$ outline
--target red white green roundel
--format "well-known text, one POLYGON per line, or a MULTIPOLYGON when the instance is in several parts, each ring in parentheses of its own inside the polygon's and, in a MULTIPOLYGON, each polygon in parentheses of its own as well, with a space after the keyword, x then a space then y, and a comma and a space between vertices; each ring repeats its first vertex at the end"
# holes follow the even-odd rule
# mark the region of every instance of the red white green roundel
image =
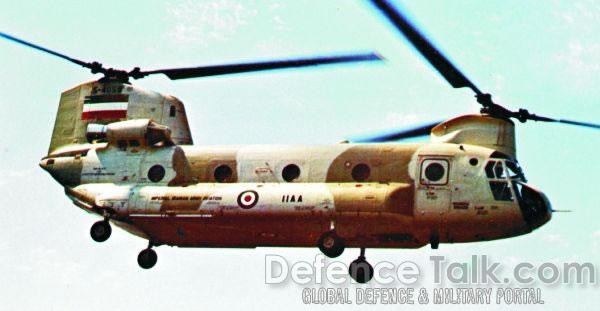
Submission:
POLYGON ((240 207, 244 209, 249 209, 253 207, 257 204, 259 197, 257 192, 252 190, 248 190, 241 193, 240 194, 237 199, 237 202, 240 207))

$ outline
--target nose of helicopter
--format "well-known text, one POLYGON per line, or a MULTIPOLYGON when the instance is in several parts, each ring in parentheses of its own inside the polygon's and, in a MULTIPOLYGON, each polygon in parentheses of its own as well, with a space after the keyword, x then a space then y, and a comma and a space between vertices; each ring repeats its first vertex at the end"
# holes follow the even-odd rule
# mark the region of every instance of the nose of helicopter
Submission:
POLYGON ((519 201, 519 204, 525 221, 531 230, 538 228, 546 223, 551 219, 552 213, 552 207, 546 195, 542 192, 533 188, 533 187, 522 184, 521 197, 519 201))

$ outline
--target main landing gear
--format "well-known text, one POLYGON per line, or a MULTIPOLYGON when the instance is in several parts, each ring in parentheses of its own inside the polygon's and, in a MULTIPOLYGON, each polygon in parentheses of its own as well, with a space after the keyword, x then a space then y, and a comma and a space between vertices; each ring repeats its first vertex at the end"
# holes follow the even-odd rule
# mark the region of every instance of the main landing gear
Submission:
POLYGON ((157 255, 155 251, 151 248, 154 245, 150 241, 148 247, 140 252, 137 259, 139 266, 144 269, 149 269, 153 267, 157 262, 157 255))
POLYGON ((369 282, 372 278, 374 273, 374 269, 366 259, 365 254, 365 248, 361 248, 360 252, 360 256, 350 264, 349 269, 349 276, 357 282, 363 284, 369 282))
MULTIPOLYGON (((333 229, 322 234, 317 243, 320 250, 323 254, 330 258, 335 258, 340 256, 346 247, 344 241, 333 229)), ((361 248, 360 256, 350 264, 348 271, 350 276, 358 283, 367 283, 372 279, 374 272, 373 268, 366 259, 365 254, 365 248, 361 248)))
POLYGON ((317 243, 320 250, 323 254, 330 258, 335 258, 340 256, 344 252, 345 247, 343 239, 338 236, 334 230, 332 230, 324 233, 319 239, 317 243))
POLYGON ((93 240, 97 242, 103 242, 107 240, 110 236, 112 232, 111 226, 107 218, 106 220, 99 221, 93 224, 90 230, 90 234, 93 240))
MULTIPOLYGON (((90 234, 93 240, 97 242, 104 242, 111 236, 112 230, 111 226, 107 217, 105 220, 99 221, 93 224, 90 230, 90 234)), ((153 243, 150 241, 148 247, 140 252, 138 256, 137 261, 140 267, 144 269, 149 269, 153 267, 157 262, 157 256, 156 252, 152 249, 153 243)))

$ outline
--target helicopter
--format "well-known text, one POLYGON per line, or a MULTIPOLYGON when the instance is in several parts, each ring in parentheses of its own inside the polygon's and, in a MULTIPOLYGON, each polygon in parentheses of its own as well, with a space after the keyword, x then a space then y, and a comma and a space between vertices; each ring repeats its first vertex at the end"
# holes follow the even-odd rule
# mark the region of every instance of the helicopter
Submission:
MULTIPOLYGON (((109 238, 112 224, 149 240, 149 246, 137 256, 141 268, 150 268, 158 262, 154 246, 167 245, 190 247, 255 247, 259 246, 318 247, 329 257, 337 257, 348 247, 360 247, 362 255, 350 265, 350 274, 360 282, 368 281, 373 272, 364 255, 366 247, 415 248, 429 244, 436 249, 440 244, 492 240, 525 234, 548 222, 553 211, 545 195, 528 184, 517 162, 513 119, 523 122, 531 120, 597 126, 573 121, 552 119, 531 114, 526 110, 511 111, 495 103, 475 86, 386 1, 372 1, 382 11, 453 87, 471 88, 483 108, 480 114, 462 116, 446 121, 371 139, 363 143, 348 143, 325 146, 194 146, 183 103, 174 97, 140 89, 130 84, 129 80, 162 73, 173 79, 178 79, 270 69, 326 64, 328 60, 378 60, 375 54, 356 55, 349 58, 294 60, 265 65, 261 63, 148 71, 107 69, 100 64, 83 62, 37 46, 31 46, 105 75, 101 80, 76 86, 62 94, 48 154, 40 163, 65 189, 66 194, 78 207, 104 218, 91 227, 92 239, 101 242, 109 238), (401 144, 388 142, 429 133, 432 142, 424 144, 401 144)), ((2 35, 8 39, 25 44, 17 38, 2 35)))

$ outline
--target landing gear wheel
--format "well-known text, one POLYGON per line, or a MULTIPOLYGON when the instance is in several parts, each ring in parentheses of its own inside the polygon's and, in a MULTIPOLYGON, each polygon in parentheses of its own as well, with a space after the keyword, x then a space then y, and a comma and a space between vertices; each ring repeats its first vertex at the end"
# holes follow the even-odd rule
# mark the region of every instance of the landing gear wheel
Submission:
POLYGON ((93 240, 97 242, 103 242, 107 240, 110 236, 112 231, 110 224, 107 220, 102 220, 104 221, 99 221, 93 224, 90 230, 90 234, 93 240))
POLYGON ((139 253, 137 260, 140 267, 144 269, 149 269, 153 267, 157 262, 157 256, 156 252, 152 249, 148 248, 143 250, 139 253))
POLYGON ((374 269, 366 259, 364 255, 364 249, 361 249, 361 255, 349 265, 349 274, 357 283, 363 284, 369 282, 372 278, 374 273, 374 269))
POLYGON ((334 231, 328 231, 321 236, 318 241, 318 246, 321 252, 325 255, 330 258, 335 258, 341 255, 344 251, 345 247, 343 239, 338 236, 334 231))

